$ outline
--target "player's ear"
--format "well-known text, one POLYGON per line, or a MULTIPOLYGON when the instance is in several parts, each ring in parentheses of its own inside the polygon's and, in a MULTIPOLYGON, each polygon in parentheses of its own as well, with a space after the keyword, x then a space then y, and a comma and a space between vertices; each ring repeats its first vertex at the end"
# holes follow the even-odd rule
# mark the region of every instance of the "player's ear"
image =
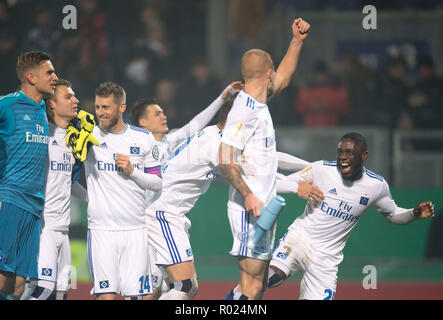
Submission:
POLYGON ((120 111, 121 113, 125 112, 126 108, 126 104, 121 104, 120 107, 120 111))
POLYGON ((146 128, 147 123, 146 123, 147 121, 143 118, 139 118, 138 122, 140 127, 145 128, 146 128))
POLYGON ((36 83, 36 77, 35 73, 30 70, 31 71, 26 72, 26 73, 25 77, 28 83, 32 85, 35 85, 36 83))
POLYGON ((368 156, 368 151, 364 151, 362 155, 362 160, 365 161, 367 160, 368 156))

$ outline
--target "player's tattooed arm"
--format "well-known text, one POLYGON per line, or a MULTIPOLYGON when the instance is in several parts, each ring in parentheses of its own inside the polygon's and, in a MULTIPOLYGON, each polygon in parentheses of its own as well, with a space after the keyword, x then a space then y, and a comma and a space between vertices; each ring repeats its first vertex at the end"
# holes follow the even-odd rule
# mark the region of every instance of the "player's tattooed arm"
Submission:
POLYGON ((241 155, 241 151, 231 146, 221 143, 219 151, 219 155, 218 159, 219 167, 223 174, 231 185, 244 197, 245 201, 245 207, 246 211, 252 212, 253 216, 256 217, 260 216, 260 207, 264 205, 262 201, 257 198, 245 182, 241 175, 241 169, 238 163, 239 156, 241 155))
POLYGON ((229 182, 234 188, 238 190, 240 194, 245 198, 251 191, 241 176, 241 170, 238 164, 238 160, 241 153, 241 151, 231 146, 221 143, 219 150, 219 156, 218 161, 220 169, 229 182))

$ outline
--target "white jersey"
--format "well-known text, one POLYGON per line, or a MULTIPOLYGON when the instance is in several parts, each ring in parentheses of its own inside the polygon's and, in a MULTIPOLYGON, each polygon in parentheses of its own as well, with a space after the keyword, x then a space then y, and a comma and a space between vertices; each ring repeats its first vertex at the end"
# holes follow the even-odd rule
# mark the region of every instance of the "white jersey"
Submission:
POLYGON ((144 196, 145 190, 115 166, 115 157, 117 153, 128 155, 135 170, 140 170, 146 173, 156 174, 160 172, 159 151, 154 138, 149 131, 133 126, 127 125, 126 129, 119 133, 110 133, 95 126, 93 133, 99 142, 99 146, 92 146, 85 162, 88 196, 88 229, 127 230, 145 227, 144 208, 144 196))
POLYGON ((57 231, 68 231, 70 223, 70 211, 71 183, 72 170, 75 160, 70 149, 65 144, 66 129, 57 126, 49 121, 49 132, 48 159, 48 163, 46 171, 45 198, 45 203, 42 218, 42 227, 57 231))
POLYGON ((355 181, 343 180, 337 166, 336 161, 317 161, 310 166, 294 175, 299 177, 299 181, 313 179, 313 185, 321 190, 324 194, 325 198, 322 202, 315 205, 307 204, 303 214, 294 221, 288 229, 302 237, 318 252, 327 255, 329 260, 337 265, 342 261, 343 257, 342 251, 352 230, 369 206, 384 214, 393 212, 397 207, 391 196, 388 185, 384 178, 364 168, 362 177, 355 181))
MULTIPOLYGON (((178 136, 175 134, 170 133, 163 136, 162 141, 155 141, 158 147, 159 153, 159 160, 162 166, 164 166, 169 156, 177 145, 186 137, 184 136, 178 136)), ((151 190, 145 190, 145 206, 146 208, 156 200, 160 197, 161 191, 156 192, 151 190)))
POLYGON ((162 168, 162 189, 160 197, 149 206, 150 211, 163 211, 177 215, 186 215, 194 206, 199 197, 207 191, 210 185, 221 173, 219 169, 217 160, 220 141, 222 136, 222 132, 216 125, 205 128, 195 133, 183 141, 170 155, 162 168))
MULTIPOLYGON (((278 163, 277 158, 275 135, 272 119, 269 111, 267 105, 256 100, 242 90, 236 98, 228 115, 223 137, 222 142, 242 151, 239 165, 241 169, 241 176, 251 190, 266 206, 274 195, 276 195, 276 176, 278 163)), ((244 210, 244 198, 239 194, 237 190, 230 186, 228 205, 237 210, 244 210)))
MULTIPOLYGON (((170 132, 162 137, 162 141, 157 141, 159 149, 160 156, 159 160, 162 165, 164 165, 168 157, 181 141, 190 136, 194 133, 204 128, 219 110, 222 106, 225 100, 221 98, 222 94, 216 98, 213 102, 196 116, 188 123, 184 126, 178 129, 171 130, 170 132)), ((147 190, 145 194, 145 203, 147 207, 156 200, 160 196, 160 192, 155 192, 147 190)))

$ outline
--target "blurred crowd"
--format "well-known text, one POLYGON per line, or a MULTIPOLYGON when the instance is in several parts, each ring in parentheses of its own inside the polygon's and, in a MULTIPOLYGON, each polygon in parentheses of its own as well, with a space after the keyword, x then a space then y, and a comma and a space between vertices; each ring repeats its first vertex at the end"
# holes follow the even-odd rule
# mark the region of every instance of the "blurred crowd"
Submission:
MULTIPOLYGON (((128 109, 139 98, 155 97, 166 111, 170 128, 181 126, 206 106, 225 88, 228 83, 212 74, 206 58, 207 0, 168 1, 164 0, 134 0, 123 2, 119 0, 0 0, 0 59, 2 74, 0 78, 0 95, 16 90, 18 85, 13 65, 21 51, 42 50, 51 54, 58 75, 71 81, 82 106, 92 110, 94 91, 99 83, 105 81, 114 81, 122 85, 128 93, 128 109), (62 8, 69 3, 77 8, 77 30, 64 30, 61 26, 63 17, 62 8)), ((437 74, 433 57, 427 56, 419 57, 418 66, 412 70, 401 56, 392 57, 385 69, 375 72, 361 63, 355 54, 344 54, 333 66, 324 61, 318 61, 312 67, 309 81, 291 86, 272 102, 272 110, 275 126, 296 125, 311 127, 327 127, 343 125, 375 125, 393 128, 441 128, 443 121, 443 81, 437 74)), ((241 40, 254 38, 262 22, 276 5, 290 11, 296 5, 298 10, 360 10, 365 1, 283 0, 232 0, 229 5, 230 47, 232 52, 244 52, 248 42, 241 40), (252 10, 242 10, 246 6, 252 10)), ((393 8, 404 10, 443 8, 440 1, 405 1, 372 1, 379 8, 393 8)))
MULTIPOLYGON (((405 59, 401 56, 392 57, 385 68, 377 73, 361 63, 355 54, 349 53, 343 55, 331 69, 323 60, 315 63, 310 74, 311 79, 299 87, 293 87, 275 101, 272 105, 277 105, 280 110, 284 110, 285 105, 291 104, 297 113, 298 125, 309 127, 330 127, 343 125, 372 126, 377 126, 400 129, 438 129, 443 127, 443 79, 437 75, 434 60, 429 56, 419 57, 415 70, 411 71, 405 59)), ((280 114, 278 123, 290 125, 289 114, 280 114)))

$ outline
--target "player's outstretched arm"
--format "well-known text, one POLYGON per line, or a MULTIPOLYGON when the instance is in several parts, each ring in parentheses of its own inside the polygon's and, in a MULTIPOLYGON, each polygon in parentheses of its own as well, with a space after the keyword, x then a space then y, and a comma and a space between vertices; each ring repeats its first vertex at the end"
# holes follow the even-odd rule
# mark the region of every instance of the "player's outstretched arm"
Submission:
POLYGON ((245 182, 241 176, 241 172, 239 167, 235 160, 240 153, 240 150, 228 145, 221 143, 219 151, 218 164, 220 169, 231 185, 244 197, 245 201, 245 207, 246 211, 251 211, 254 217, 260 217, 260 207, 264 206, 263 202, 257 198, 245 182))
POLYGON ((274 82, 274 90, 273 97, 289 85, 293 74, 297 66, 303 42, 306 38, 308 34, 310 28, 310 24, 300 18, 294 20, 291 27, 293 36, 287 51, 278 68, 277 67, 276 76, 274 82))
POLYGON ((278 162, 278 169, 283 170, 295 172, 303 169, 310 165, 311 163, 302 159, 296 157, 286 153, 281 152, 277 152, 278 162))
POLYGON ((313 185, 313 179, 306 180, 302 180, 302 177, 298 174, 293 174, 285 177, 282 173, 277 173, 277 193, 294 193, 299 197, 308 201, 313 205, 322 202, 324 199, 324 195, 322 191, 313 185))
POLYGON ((180 141, 188 137, 194 133, 204 128, 218 112, 225 102, 225 101, 234 97, 238 92, 242 90, 244 86, 241 81, 235 81, 228 85, 223 91, 211 104, 198 114, 188 123, 179 129, 169 134, 168 141, 180 141))
POLYGON ((408 209, 399 207, 396 204, 391 195, 389 186, 387 182, 383 181, 382 188, 379 197, 375 201, 372 206, 389 222, 395 224, 403 225, 408 224, 418 219, 422 219, 432 217, 434 213, 434 205, 429 201, 420 203, 416 207, 408 209))

